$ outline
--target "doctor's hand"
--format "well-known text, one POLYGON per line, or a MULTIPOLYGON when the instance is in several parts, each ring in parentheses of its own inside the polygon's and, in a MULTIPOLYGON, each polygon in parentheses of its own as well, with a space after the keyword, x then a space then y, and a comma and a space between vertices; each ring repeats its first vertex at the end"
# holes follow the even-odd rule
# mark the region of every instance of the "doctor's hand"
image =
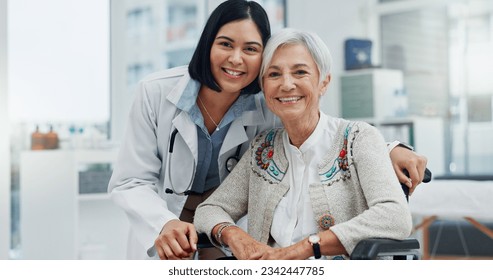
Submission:
POLYGON ((394 170, 397 176, 399 181, 409 187, 409 194, 411 194, 415 189, 423 180, 426 168, 427 162, 427 158, 412 151, 408 149, 403 147, 397 146, 390 152, 390 156, 394 170), (403 171, 405 168, 409 173, 409 177, 405 175, 403 171))
POLYGON ((171 220, 165 224, 154 244, 157 251, 161 260, 170 260, 189 259, 197 249, 197 245, 198 237, 194 225, 190 223, 185 222, 175 219, 176 220, 171 220))
POLYGON ((268 245, 260 243, 254 239, 247 233, 237 226, 225 228, 222 233, 222 241, 227 244, 229 248, 235 257, 239 260, 255 259, 251 257, 257 255, 258 255, 262 252, 271 248, 268 245))

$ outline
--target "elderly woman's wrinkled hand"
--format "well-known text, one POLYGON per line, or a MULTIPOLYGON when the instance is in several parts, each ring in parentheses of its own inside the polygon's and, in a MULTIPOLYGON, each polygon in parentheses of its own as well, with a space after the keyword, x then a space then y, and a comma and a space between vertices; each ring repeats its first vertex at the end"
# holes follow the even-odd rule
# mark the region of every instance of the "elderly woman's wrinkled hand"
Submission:
POLYGON ((268 245, 260 243, 254 239, 244 231, 237 227, 231 227, 227 229, 227 232, 224 232, 224 240, 226 240, 230 250, 235 257, 240 260, 244 260, 255 259, 251 257, 270 249, 271 249, 268 245))
POLYGON ((270 247, 267 249, 256 253, 251 256, 250 259, 261 260, 288 260, 305 259, 310 256, 309 251, 307 255, 307 250, 306 246, 302 246, 309 243, 303 244, 303 242, 299 242, 288 247, 280 248, 272 248, 270 247))

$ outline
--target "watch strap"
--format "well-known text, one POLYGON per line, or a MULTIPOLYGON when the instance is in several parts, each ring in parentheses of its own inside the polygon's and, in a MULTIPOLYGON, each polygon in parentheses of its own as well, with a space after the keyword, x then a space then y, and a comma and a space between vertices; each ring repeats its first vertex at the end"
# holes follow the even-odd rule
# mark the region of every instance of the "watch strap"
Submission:
POLYGON ((320 236, 316 234, 314 235, 309 236, 308 241, 311 245, 313 250, 315 260, 316 259, 320 259, 321 257, 320 238, 320 236))
POLYGON ((312 243, 313 253, 314 251, 314 257, 315 259, 319 259, 321 258, 321 254, 320 245, 319 243, 312 243))

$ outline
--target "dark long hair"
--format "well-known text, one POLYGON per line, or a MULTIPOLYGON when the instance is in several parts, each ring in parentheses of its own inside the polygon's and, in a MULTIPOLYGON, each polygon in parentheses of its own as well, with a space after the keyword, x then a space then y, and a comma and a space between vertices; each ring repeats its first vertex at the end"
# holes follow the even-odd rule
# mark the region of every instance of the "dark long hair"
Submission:
MULTIPOLYGON (((191 77, 215 91, 220 92, 221 88, 217 84, 211 71, 210 53, 212 45, 219 30, 224 25, 237 20, 250 19, 255 23, 258 28, 262 38, 262 42, 264 46, 271 35, 270 24, 265 10, 257 3, 253 1, 237 0, 227 0, 219 5, 212 13, 207 21, 196 48, 189 64, 188 69, 191 77)), ((260 88, 257 77, 254 81, 242 90, 242 94, 250 94, 259 92, 260 88)))

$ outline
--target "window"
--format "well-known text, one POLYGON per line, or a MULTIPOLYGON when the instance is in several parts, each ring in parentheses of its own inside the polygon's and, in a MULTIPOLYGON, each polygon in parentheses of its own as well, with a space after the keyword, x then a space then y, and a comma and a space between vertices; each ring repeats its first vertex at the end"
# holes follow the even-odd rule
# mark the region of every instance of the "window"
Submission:
POLYGON ((109 23, 109 0, 43 0, 8 1, 7 10, 8 29, 7 35, 9 115, 11 134, 11 185, 12 193, 11 246, 14 250, 12 257, 16 259, 20 243, 19 224, 20 213, 19 206, 19 164, 21 151, 30 150, 30 135, 38 125, 42 132, 48 132, 49 127, 53 127, 60 137, 62 148, 68 148, 67 143, 72 132, 85 132, 84 136, 88 136, 90 131, 95 132, 89 136, 103 136, 101 141, 106 141, 110 112, 109 23))

